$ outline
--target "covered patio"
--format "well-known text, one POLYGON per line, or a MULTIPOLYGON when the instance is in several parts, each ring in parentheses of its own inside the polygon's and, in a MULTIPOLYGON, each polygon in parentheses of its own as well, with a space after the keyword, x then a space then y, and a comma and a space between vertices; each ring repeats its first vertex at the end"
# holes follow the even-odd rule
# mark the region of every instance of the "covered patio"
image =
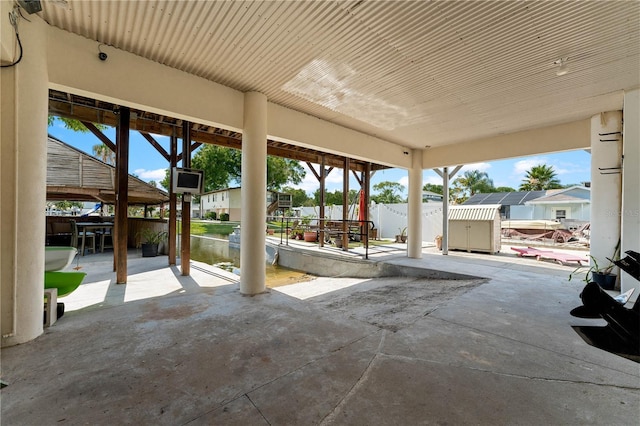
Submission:
POLYGON ((91 279, 66 300, 68 311, 62 319, 32 343, 3 349, 3 380, 9 384, 2 391, 2 420, 8 424, 108 424, 121 423, 188 424, 419 424, 426 423, 485 424, 635 424, 640 406, 640 374, 636 363, 589 346, 571 329, 570 324, 595 322, 571 317, 568 312, 578 304, 582 282, 566 282, 571 267, 508 256, 490 256, 459 252, 441 257, 435 247, 424 247, 422 259, 409 259, 399 251, 380 254, 376 260, 401 266, 458 274, 458 279, 399 277, 370 279, 325 278, 274 288, 259 297, 240 297, 237 277, 194 261, 188 278, 160 259, 131 258, 129 284, 117 286, 109 258, 83 263, 91 279))

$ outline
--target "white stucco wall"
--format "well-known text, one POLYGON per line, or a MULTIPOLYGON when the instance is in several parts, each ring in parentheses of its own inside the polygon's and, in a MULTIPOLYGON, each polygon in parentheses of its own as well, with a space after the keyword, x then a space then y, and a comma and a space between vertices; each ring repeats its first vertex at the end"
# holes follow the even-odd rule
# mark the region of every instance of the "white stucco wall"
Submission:
MULTIPOLYGON (((622 212, 621 216, 622 236, 622 253, 629 249, 640 253, 640 122, 640 88, 624 94, 624 123, 623 127, 624 139, 623 151, 624 157, 624 167, 622 175, 623 183, 622 212)), ((632 287, 636 288, 636 293, 640 293, 640 283, 624 271, 621 275, 621 287, 624 292, 632 287)))

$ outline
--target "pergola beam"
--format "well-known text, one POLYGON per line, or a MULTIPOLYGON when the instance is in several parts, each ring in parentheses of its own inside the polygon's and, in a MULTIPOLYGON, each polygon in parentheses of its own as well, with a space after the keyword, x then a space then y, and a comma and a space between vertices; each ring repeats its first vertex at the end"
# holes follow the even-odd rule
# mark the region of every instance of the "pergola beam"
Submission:
MULTIPOLYGON (((83 122, 103 124, 116 127, 119 120, 113 111, 114 105, 102 102, 96 101, 91 105, 74 102, 75 98, 85 100, 87 99, 73 95, 63 99, 58 92, 50 91, 49 110, 51 114, 66 118, 77 119, 83 122)), ((329 167, 342 168, 344 164, 344 156, 319 151, 273 140, 267 140, 267 154, 295 160, 319 164, 323 155, 325 156, 325 165, 329 167)), ((143 133, 159 135, 171 137, 174 133, 181 139, 183 131, 183 121, 140 111, 135 111, 135 114, 131 114, 129 125, 130 129, 143 133)), ((192 151, 203 143, 237 149, 242 149, 241 133, 213 127, 192 123, 190 127, 191 141, 198 143, 191 146, 192 151)), ((359 172, 364 172, 366 162, 361 160, 349 159, 350 169, 359 172)), ((385 169, 389 167, 378 164, 371 164, 372 170, 385 169)), ((180 154, 178 161, 182 158, 180 154)))

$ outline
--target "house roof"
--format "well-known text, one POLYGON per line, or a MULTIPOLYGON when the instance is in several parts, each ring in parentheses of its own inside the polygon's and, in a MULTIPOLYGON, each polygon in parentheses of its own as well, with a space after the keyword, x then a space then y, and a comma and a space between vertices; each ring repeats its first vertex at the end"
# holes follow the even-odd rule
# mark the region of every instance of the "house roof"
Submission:
POLYGON ((590 197, 579 197, 569 193, 578 190, 582 190, 590 195, 590 188, 579 186, 572 186, 572 187, 554 190, 549 190, 546 195, 526 202, 525 204, 566 204, 571 203, 586 204, 590 204, 590 197))
MULTIPOLYGON (((97 201, 109 204, 115 204, 115 167, 77 149, 49 135, 47 143, 47 200, 92 201, 97 201)), ((129 194, 128 199, 130 205, 155 205, 169 201, 168 193, 149 184, 129 174, 128 181, 129 194)))
POLYGON ((212 194, 217 193, 234 190, 239 189, 241 189, 241 187, 237 186, 239 187, 229 187, 211 191, 205 192, 204 192, 200 195, 208 195, 212 194))
POLYGON ((527 201, 535 199, 546 195, 547 191, 524 191, 522 192, 487 193, 475 194, 463 203, 463 205, 482 205, 489 204, 514 205, 524 205, 527 201))
POLYGON ((501 204, 491 204, 493 205, 471 206, 467 206, 463 205, 450 207, 448 211, 448 219, 451 220, 486 221, 491 221, 496 219, 497 212, 501 209, 501 204))

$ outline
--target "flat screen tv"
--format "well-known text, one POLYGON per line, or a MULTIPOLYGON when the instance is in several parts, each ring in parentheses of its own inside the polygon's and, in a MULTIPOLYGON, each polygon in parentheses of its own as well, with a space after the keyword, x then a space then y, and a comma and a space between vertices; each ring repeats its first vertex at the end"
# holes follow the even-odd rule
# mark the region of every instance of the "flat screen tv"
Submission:
POLYGON ((200 170, 185 168, 174 168, 173 173, 173 177, 172 188, 174 193, 195 194, 201 194, 203 190, 204 172, 200 170))

